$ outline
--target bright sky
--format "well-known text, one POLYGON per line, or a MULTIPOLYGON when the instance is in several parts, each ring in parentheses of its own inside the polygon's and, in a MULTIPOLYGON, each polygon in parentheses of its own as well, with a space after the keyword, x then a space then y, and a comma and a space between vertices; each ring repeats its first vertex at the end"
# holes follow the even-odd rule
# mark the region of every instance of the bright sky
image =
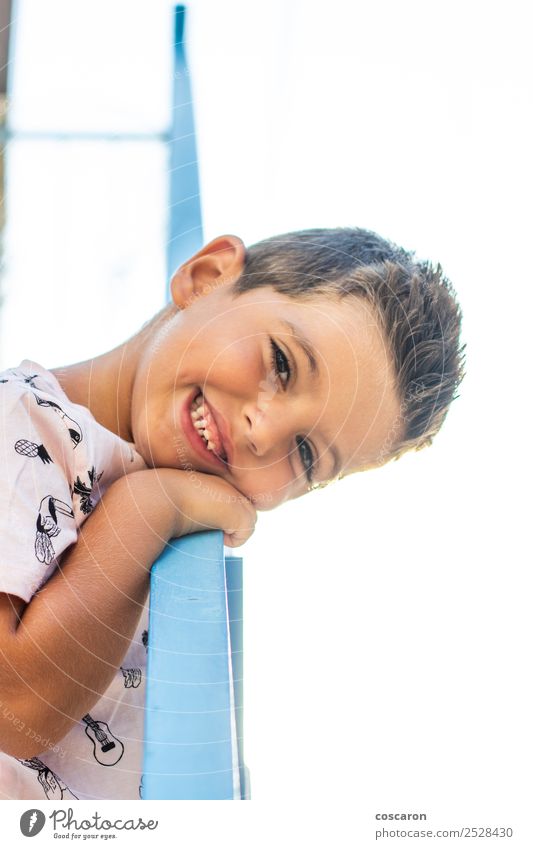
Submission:
MULTIPOLYGON (((255 536, 239 553, 245 557, 245 748, 254 799, 265 804, 289 798, 295 810, 329 802, 338 811, 337 828, 355 805, 362 844, 371 838, 376 810, 431 810, 443 825, 480 820, 495 812, 499 824, 517 824, 529 808, 531 745, 529 494, 531 463, 528 448, 531 286, 528 258, 532 180, 531 60, 524 4, 403 2, 252 2, 192 0, 187 41, 195 103, 205 239, 233 232, 249 243, 271 234, 313 226, 363 225, 443 265, 463 304, 468 376, 435 446, 376 472, 362 474, 261 517, 255 536)), ((121 341, 159 307, 164 296, 165 152, 158 140, 119 144, 86 140, 70 146, 28 138, 10 142, 6 299, 1 328, 1 367, 32 357, 51 368, 99 352, 121 341)), ((171 73, 162 44, 167 35, 167 3, 92 3, 90 20, 82 3, 24 1, 19 4, 24 35, 13 121, 18 130, 164 131, 171 73), (95 39, 103 37, 97 62, 93 60, 95 39)))

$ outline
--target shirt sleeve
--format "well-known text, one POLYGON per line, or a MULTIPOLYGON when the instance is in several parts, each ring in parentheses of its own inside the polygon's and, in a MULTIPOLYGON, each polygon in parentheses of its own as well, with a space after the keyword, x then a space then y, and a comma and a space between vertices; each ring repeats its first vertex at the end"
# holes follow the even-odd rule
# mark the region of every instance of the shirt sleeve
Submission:
POLYGON ((76 541, 78 535, 70 483, 74 470, 73 453, 75 442, 64 413, 58 405, 46 401, 45 395, 16 380, 0 382, 0 591, 16 595, 28 602, 57 567, 62 553, 76 541))

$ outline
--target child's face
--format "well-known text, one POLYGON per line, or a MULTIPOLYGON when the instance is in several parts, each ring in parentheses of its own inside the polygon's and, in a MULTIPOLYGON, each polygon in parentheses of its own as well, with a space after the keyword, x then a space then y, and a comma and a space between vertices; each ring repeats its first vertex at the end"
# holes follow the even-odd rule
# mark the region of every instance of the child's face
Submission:
POLYGON ((131 413, 131 429, 136 446, 149 466, 188 469, 219 475, 249 497, 259 509, 268 509, 305 493, 310 485, 307 473, 312 463, 312 483, 325 482, 338 475, 381 463, 384 449, 399 438, 400 407, 394 388, 394 374, 369 304, 348 297, 339 302, 320 296, 304 301, 280 294, 270 287, 258 288, 232 299, 229 281, 191 300, 190 283, 186 290, 173 280, 173 299, 182 309, 143 351, 134 380, 131 413), (191 422, 191 403, 201 393, 215 421, 209 421, 216 450, 228 454, 226 463, 207 448, 191 422), (316 362, 315 374, 300 340, 316 362))

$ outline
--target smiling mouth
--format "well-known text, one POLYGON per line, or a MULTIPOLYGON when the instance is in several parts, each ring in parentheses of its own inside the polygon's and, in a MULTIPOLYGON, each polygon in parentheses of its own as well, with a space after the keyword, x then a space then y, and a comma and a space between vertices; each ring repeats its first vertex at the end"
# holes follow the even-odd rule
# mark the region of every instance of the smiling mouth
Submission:
POLYGON ((190 415, 193 426, 202 438, 208 450, 221 459, 225 463, 229 462, 223 447, 221 438, 212 414, 203 396, 202 392, 199 392, 192 401, 190 408, 190 415))

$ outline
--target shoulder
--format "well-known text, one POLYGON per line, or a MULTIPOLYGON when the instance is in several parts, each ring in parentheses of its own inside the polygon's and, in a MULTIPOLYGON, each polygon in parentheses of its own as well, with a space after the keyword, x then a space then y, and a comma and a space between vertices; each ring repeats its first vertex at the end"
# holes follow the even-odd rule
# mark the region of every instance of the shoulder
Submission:
POLYGON ((2 559, 0 563, 0 591, 14 594, 27 601, 55 567, 63 551, 77 539, 77 528, 72 496, 73 459, 80 432, 67 420, 68 412, 54 392, 54 387, 39 379, 36 373, 19 368, 0 372, 0 537, 2 541, 2 559), (70 431, 76 434, 74 444, 70 431))
POLYGON ((23 471, 29 473, 29 477, 35 478, 39 469, 54 466, 68 475, 71 469, 70 453, 82 441, 83 433, 78 423, 69 415, 68 404, 64 403, 52 382, 46 380, 47 371, 24 367, 33 363, 24 360, 20 366, 0 372, 0 455, 3 477, 15 474, 18 482, 23 471))
POLYGON ((25 360, 17 367, 0 373, 0 448, 3 442, 4 452, 12 452, 14 443, 28 456, 36 456, 41 447, 65 470, 74 487, 84 490, 98 482, 101 492, 119 476, 147 467, 133 444, 125 441, 101 425, 88 408, 71 401, 54 375, 32 361, 25 360))
POLYGON ((57 444, 65 444, 75 448, 83 441, 83 428, 72 413, 70 402, 55 383, 53 376, 41 369, 24 368, 25 364, 31 366, 31 361, 24 361, 19 367, 6 370, 0 374, 0 430, 4 441, 11 441, 14 435, 20 443, 19 447, 28 457, 32 446, 25 444, 42 435, 57 444))

